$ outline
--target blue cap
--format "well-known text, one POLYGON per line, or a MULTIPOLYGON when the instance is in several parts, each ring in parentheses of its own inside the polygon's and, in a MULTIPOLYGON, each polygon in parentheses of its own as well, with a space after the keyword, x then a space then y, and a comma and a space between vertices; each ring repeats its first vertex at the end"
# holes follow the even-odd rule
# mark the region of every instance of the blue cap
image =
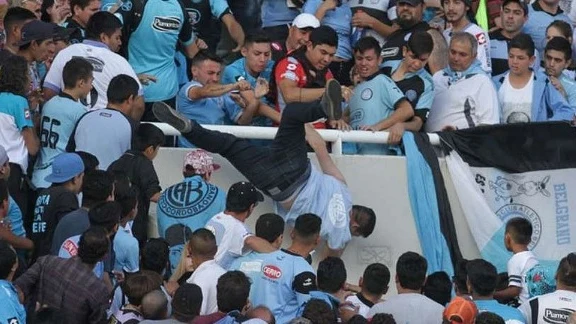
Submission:
POLYGON ((55 158, 52 164, 52 173, 46 177, 44 180, 51 183, 62 183, 66 182, 70 180, 76 176, 84 172, 84 165, 82 160, 78 154, 72 153, 62 153, 55 158))

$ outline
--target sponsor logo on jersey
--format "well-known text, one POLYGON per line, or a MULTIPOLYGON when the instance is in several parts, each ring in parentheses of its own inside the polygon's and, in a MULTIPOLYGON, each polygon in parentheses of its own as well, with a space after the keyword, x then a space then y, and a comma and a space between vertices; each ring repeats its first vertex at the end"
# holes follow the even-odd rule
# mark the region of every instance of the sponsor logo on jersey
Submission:
POLYGON ((31 117, 31 116, 30 112, 27 108, 24 113, 25 120, 26 119, 30 119, 31 117))
POLYGON ((160 17, 156 16, 153 20, 152 27, 157 30, 162 32, 173 31, 178 31, 180 28, 181 24, 181 20, 177 17, 160 17))
POLYGON ((85 56, 87 57, 79 56, 73 56, 73 58, 79 57, 84 59, 91 63, 92 67, 93 65, 94 72, 102 72, 104 68, 105 64, 105 63, 102 59, 92 56, 85 56))
POLYGON ((397 55, 399 51, 399 48, 397 47, 393 47, 395 48, 387 48, 382 50, 381 52, 381 56, 385 58, 388 57, 393 57, 397 55))
POLYGON ((191 9, 187 9, 190 21, 191 24, 194 25, 198 24, 200 21, 202 16, 199 10, 193 8, 191 9))
POLYGON ((277 267, 273 265, 265 265, 262 269, 263 274, 267 277, 271 279, 277 280, 278 279, 282 276, 282 271, 277 267))
POLYGON ((303 283, 302 285, 306 287, 309 286, 313 285, 312 284, 312 280, 311 278, 307 278, 303 283))
POLYGON ((562 323, 566 323, 566 322, 573 311, 572 309, 557 309, 545 308, 544 313, 543 320, 548 323, 558 324, 562 323))

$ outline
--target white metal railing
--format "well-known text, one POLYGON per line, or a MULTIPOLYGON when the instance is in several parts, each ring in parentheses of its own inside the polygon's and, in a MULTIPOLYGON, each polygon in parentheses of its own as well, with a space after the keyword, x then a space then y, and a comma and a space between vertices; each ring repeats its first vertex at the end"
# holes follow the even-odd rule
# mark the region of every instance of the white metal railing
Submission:
MULTIPOLYGON (((342 142, 371 143, 387 144, 388 140, 388 132, 352 131, 343 131, 328 129, 317 130, 324 140, 332 144, 332 154, 338 155, 342 155, 342 142)), ((276 127, 239 126, 220 125, 202 125, 204 128, 232 134, 241 138, 254 139, 261 139, 270 140, 274 138, 277 131, 276 127)), ((168 136, 177 136, 181 134, 176 129, 169 125, 164 123, 151 123, 158 127, 168 136)), ((438 135, 429 133, 430 141, 432 145, 440 145, 440 140, 438 135)))

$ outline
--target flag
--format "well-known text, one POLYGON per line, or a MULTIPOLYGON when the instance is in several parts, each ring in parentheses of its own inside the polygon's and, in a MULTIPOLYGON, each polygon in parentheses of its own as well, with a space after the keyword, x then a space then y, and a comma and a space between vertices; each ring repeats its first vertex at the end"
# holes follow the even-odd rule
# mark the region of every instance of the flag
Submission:
POLYGON ((533 229, 532 239, 529 247, 543 264, 554 264, 573 250, 576 237, 576 130, 567 123, 553 122, 486 126, 451 132, 441 132, 442 147, 446 154, 446 162, 461 206, 482 257, 495 265, 499 271, 505 271, 507 262, 512 254, 505 249, 504 242, 505 223, 513 217, 523 217, 531 222, 533 229))

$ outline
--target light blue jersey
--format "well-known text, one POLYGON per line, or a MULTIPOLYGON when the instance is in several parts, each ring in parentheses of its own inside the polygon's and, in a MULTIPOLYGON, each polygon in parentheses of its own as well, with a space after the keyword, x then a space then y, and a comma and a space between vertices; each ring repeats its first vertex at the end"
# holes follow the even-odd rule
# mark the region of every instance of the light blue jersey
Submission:
POLYGON ((575 108, 576 110, 576 81, 568 77, 566 74, 562 73, 559 78, 560 81, 567 95, 567 100, 571 107, 572 106, 574 110, 575 108))
POLYGON ((146 102, 152 102, 161 101, 173 98, 178 91, 177 70, 175 60, 176 46, 179 41, 185 46, 195 42, 195 37, 192 32, 188 16, 178 0, 147 0, 140 24, 131 36, 128 48, 129 56, 129 61, 137 74, 145 73, 157 77, 157 82, 151 82, 144 87, 144 97, 146 102))
POLYGON ((283 217, 286 223, 294 226, 297 217, 305 213, 312 213, 317 215, 322 219, 321 236, 326 241, 328 246, 332 249, 340 249, 344 248, 347 242, 351 240, 351 235, 349 227, 352 204, 350 192, 346 184, 335 178, 320 171, 313 165, 311 165, 311 174, 305 185, 295 199, 290 210, 284 209, 280 203, 275 202, 275 207, 276 213, 283 217))
POLYGON ((173 272, 178 265, 183 250, 189 235, 196 230, 204 227, 211 218, 225 209, 226 193, 215 185, 205 182, 199 174, 191 177, 186 177, 182 182, 169 187, 163 191, 158 201, 157 208, 157 218, 159 235, 170 243, 170 261, 173 272))
POLYGON ((304 305, 310 298, 309 292, 316 289, 316 277, 315 272, 311 265, 301 256, 285 250, 280 250, 270 253, 259 253, 253 252, 243 257, 236 259, 229 270, 239 270, 245 273, 250 279, 252 283, 250 291, 250 300, 253 305, 264 305, 272 311, 277 323, 287 323, 294 318, 301 315, 304 305))
MULTIPOLYGON (((58 253, 58 257, 66 259, 71 258, 78 255, 79 242, 81 235, 75 235, 65 240, 60 249, 58 253)), ((104 273, 104 261, 100 261, 94 266, 93 272, 98 278, 102 278, 104 273)))
POLYGON ((494 313, 498 315, 503 318, 505 322, 512 320, 516 320, 520 323, 525 323, 526 321, 523 316, 519 309, 502 304, 497 301, 493 299, 491 300, 476 300, 474 301, 477 307, 479 312, 483 312, 486 311, 494 313))
POLYGON ((22 214, 21 210, 13 198, 9 195, 9 204, 7 217, 10 221, 11 226, 11 230, 14 235, 24 237, 26 236, 26 231, 23 225, 23 221, 22 214))
MULTIPOLYGON (((354 129, 358 129, 362 125, 370 126, 390 117, 394 111, 397 103, 405 98, 403 93, 392 79, 382 74, 378 74, 361 83, 354 89, 354 93, 349 103, 350 117, 350 126, 354 129)), ((389 148, 387 145, 377 144, 357 144, 357 154, 373 154, 384 155, 388 154, 389 148)))
POLYGON ((52 170, 51 168, 54 158, 60 154, 66 152, 66 147, 71 136, 78 121, 87 110, 86 107, 69 96, 65 94, 61 94, 52 98, 44 105, 41 118, 41 129, 40 138, 41 146, 38 159, 36 161, 32 178, 32 182, 36 188, 47 188, 52 184, 43 179, 50 174, 52 170))
POLYGON ((138 240, 132 235, 129 224, 124 227, 120 226, 114 237, 113 246, 115 256, 114 265, 114 270, 119 271, 123 271, 129 273, 134 273, 139 271, 139 247, 138 240))
MULTIPOLYGON (((352 58, 351 35, 351 25, 352 11, 348 2, 346 1, 342 1, 341 5, 332 10, 327 11, 321 22, 322 25, 326 25, 334 29, 338 36, 338 43, 336 57, 346 60, 350 60, 352 58)), ((323 0, 307 0, 302 8, 302 12, 314 15, 323 2, 323 0)))
POLYGON ((566 22, 571 26, 571 22, 567 15, 558 7, 557 13, 553 15, 543 10, 538 1, 536 1, 528 6, 528 19, 523 28, 523 32, 529 35, 534 42, 536 48, 539 53, 544 53, 546 30, 551 23, 556 20, 561 20, 566 22))
MULTIPOLYGON (((191 100, 188 96, 189 90, 193 87, 203 87, 198 81, 191 81, 181 88, 176 99, 176 109, 188 118, 196 121, 201 124, 216 125, 231 125, 236 124, 238 120, 241 116, 243 111, 231 98, 228 93, 218 97, 213 97, 196 100, 191 100)), ((181 135, 178 141, 179 146, 191 148, 195 147, 181 135)))
MULTIPOLYGON (((265 69, 256 77, 252 76, 247 70, 246 65, 246 60, 244 57, 237 60, 225 67, 221 79, 221 84, 231 84, 241 80, 245 80, 250 83, 251 87, 254 89, 257 83, 257 78, 260 77, 270 82, 272 71, 274 64, 273 60, 269 60, 265 69)), ((262 116, 255 116, 251 124, 254 126, 272 126, 273 124, 271 120, 262 116)), ((260 100, 265 104, 272 106, 264 98, 260 100)))
POLYGON ((299 13, 299 10, 295 8, 288 8, 286 0, 264 0, 261 9, 262 27, 271 27, 283 25, 291 24, 296 17, 299 13))
POLYGON ((20 303, 17 291, 13 284, 11 282, 4 280, 0 280, 0 300, 2 304, 0 308, 0 324, 26 324, 26 312, 24 306, 20 303))

